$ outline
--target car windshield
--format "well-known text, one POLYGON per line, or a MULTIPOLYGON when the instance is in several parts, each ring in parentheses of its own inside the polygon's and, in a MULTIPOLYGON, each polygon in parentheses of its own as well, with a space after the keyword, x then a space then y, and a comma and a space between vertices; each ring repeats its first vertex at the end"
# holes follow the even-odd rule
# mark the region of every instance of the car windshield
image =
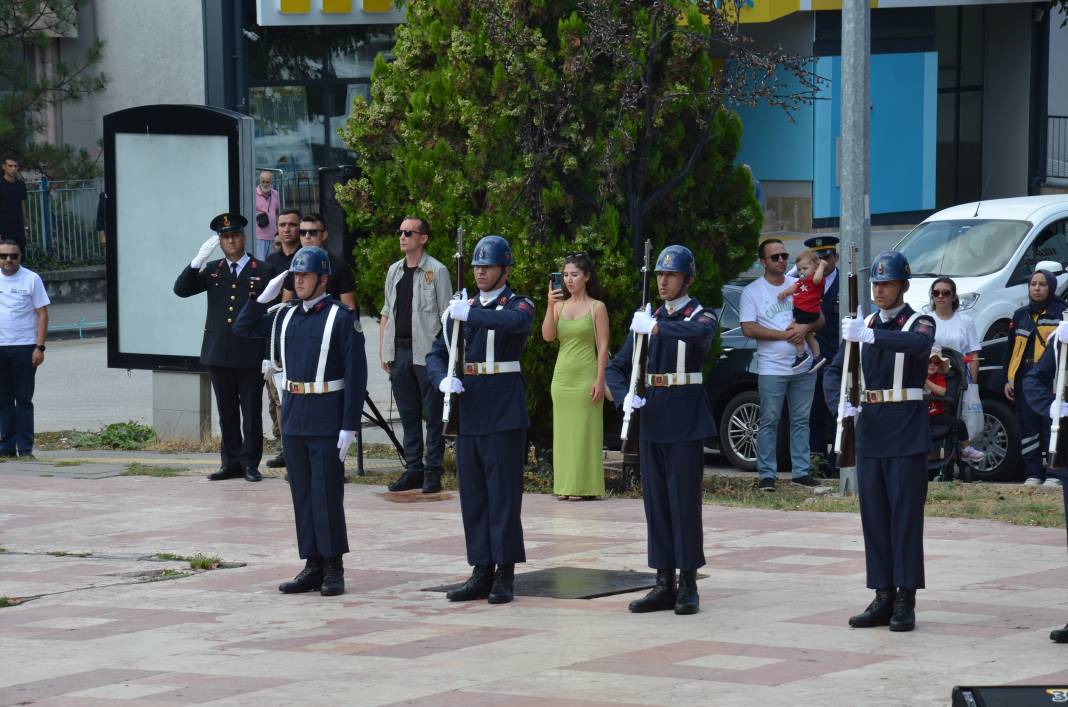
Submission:
POLYGON ((910 265, 913 276, 931 276, 966 277, 985 275, 998 271, 1005 266, 1031 228, 1030 222, 1010 220, 967 219, 925 222, 919 225, 898 244, 897 249, 904 254, 910 265))
POLYGON ((724 302, 718 314, 720 332, 725 332, 731 330, 740 326, 740 315, 738 310, 742 289, 741 287, 728 285, 723 288, 723 298, 724 302))

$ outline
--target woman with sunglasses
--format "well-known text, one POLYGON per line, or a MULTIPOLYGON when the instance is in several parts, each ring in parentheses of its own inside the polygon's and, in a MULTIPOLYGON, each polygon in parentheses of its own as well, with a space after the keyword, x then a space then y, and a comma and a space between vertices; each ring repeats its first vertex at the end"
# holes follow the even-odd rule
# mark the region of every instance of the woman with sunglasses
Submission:
POLYGON ((546 342, 560 340, 560 347, 551 385, 553 404, 553 441, 554 493, 562 500, 584 500, 604 495, 603 448, 603 405, 609 338, 609 320, 591 257, 581 252, 566 256, 563 272, 563 289, 554 289, 551 278, 547 296, 548 304, 542 326, 542 335, 546 342))
POLYGON ((1015 404, 1020 425, 1021 449, 1026 475, 1025 485, 1061 486, 1061 481, 1054 477, 1047 477, 1042 458, 1043 451, 1048 448, 1051 422, 1049 418, 1037 414, 1016 391, 1024 377, 1041 357, 1051 336, 1062 320, 1062 316, 1068 304, 1056 295, 1056 278, 1046 270, 1036 270, 1030 278, 1028 288, 1029 303, 1015 311, 1010 325, 1005 369, 1007 381, 1004 390, 1005 396, 1015 404))
MULTIPOLYGON (((939 277, 932 284, 930 290, 930 309, 936 319, 935 343, 944 349, 951 349, 964 355, 967 367, 969 384, 978 380, 978 372, 981 347, 974 321, 971 317, 959 311, 960 304, 954 280, 948 277, 939 277)), ((978 463, 985 459, 985 454, 974 447, 968 441, 963 443, 961 455, 965 462, 978 463)))

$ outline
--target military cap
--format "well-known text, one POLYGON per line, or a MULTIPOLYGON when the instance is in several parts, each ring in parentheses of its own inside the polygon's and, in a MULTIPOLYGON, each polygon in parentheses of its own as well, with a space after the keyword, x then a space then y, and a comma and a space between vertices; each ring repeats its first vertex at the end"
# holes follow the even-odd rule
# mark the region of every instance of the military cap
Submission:
POLYGON ((840 240, 837 236, 821 235, 804 240, 805 247, 816 251, 836 251, 840 240))
POLYGON ((233 213, 224 213, 214 217, 210 223, 209 228, 221 235, 227 233, 242 231, 248 223, 247 219, 239 214, 233 213))

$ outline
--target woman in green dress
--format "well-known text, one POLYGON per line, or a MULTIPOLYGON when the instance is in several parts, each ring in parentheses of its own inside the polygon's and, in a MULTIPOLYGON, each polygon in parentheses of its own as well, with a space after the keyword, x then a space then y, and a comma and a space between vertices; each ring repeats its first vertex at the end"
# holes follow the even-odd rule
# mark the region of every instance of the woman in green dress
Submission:
POLYGON ((559 340, 560 346, 551 386, 553 405, 553 446, 554 492, 561 500, 580 500, 604 496, 603 447, 603 403, 605 391, 605 370, 608 360, 609 320, 591 260, 586 253, 575 253, 565 259, 562 290, 553 289, 551 279, 548 294, 548 305, 542 327, 543 338, 548 342, 559 340))

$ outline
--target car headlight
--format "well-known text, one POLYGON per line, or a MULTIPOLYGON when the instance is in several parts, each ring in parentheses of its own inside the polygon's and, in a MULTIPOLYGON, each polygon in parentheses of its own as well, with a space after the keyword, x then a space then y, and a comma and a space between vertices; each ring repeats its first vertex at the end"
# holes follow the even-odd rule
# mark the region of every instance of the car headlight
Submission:
POLYGON ((976 304, 979 298, 979 293, 973 293, 965 293, 958 296, 960 310, 965 310, 973 308, 976 304))

